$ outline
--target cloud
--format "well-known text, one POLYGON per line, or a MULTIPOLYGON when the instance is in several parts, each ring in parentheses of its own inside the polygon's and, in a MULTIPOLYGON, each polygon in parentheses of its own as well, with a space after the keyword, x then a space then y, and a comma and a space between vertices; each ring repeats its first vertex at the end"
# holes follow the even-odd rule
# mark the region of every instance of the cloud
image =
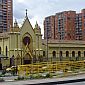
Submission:
POLYGON ((17 20, 18 18, 19 24, 21 24, 21 20, 22 22, 25 16, 25 10, 28 9, 28 14, 29 20, 30 20, 33 27, 34 27, 37 20, 42 29, 41 28, 42 32, 42 35, 44 33, 43 30, 44 32, 43 23, 44 18, 50 15, 54 15, 55 13, 67 10, 74 10, 78 12, 81 12, 79 11, 85 7, 85 0, 14 0, 14 16, 17 20))

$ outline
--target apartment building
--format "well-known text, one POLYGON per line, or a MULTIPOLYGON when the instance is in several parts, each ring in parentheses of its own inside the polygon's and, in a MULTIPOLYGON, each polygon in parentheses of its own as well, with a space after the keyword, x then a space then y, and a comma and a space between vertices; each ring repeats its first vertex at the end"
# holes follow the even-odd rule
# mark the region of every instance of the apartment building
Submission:
POLYGON ((44 38, 46 39, 48 36, 48 39, 55 39, 55 16, 48 16, 50 17, 46 17, 44 23, 44 29, 45 27, 44 32, 44 38))
POLYGON ((9 31, 10 25, 12 28, 13 24, 13 4, 12 0, 0 0, 0 33, 9 31))
POLYGON ((54 19, 55 17, 54 22, 51 22, 52 24, 48 23, 50 24, 47 23, 47 18, 50 18, 50 21, 52 21, 51 18, 53 16, 46 17, 44 21, 45 22, 44 25, 44 35, 46 39, 47 37, 46 38, 47 35, 45 34, 49 34, 48 37, 50 38, 47 39, 51 39, 64 40, 84 40, 85 38, 84 39, 85 33, 85 9, 84 9, 80 12, 82 13, 76 13, 76 11, 66 11, 60 12, 55 14, 54 17, 54 19), (52 36, 50 37, 49 36, 50 34, 52 36), (48 28, 49 30, 50 31, 47 30, 48 28), (53 24, 53 26, 51 25, 53 24))
POLYGON ((75 23, 75 18, 76 12, 74 11, 63 11, 65 12, 56 13, 55 17, 56 15, 55 20, 55 29, 56 31, 55 32, 56 36, 55 34, 55 39, 64 40, 74 40, 75 36, 74 33, 75 35, 75 26, 74 21, 75 23))

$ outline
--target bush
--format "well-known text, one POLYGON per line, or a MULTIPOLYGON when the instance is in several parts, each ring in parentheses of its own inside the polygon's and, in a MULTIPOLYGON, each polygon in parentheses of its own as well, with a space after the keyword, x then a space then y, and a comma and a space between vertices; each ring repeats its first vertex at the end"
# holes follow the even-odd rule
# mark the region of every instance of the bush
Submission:
POLYGON ((40 74, 34 74, 30 76, 30 79, 38 79, 42 78, 42 75, 40 74))
POLYGON ((19 78, 15 79, 16 80, 24 80, 24 77, 17 77, 19 78))
POLYGON ((4 79, 2 78, 0 78, 0 82, 4 82, 4 79))
POLYGON ((49 73, 47 73, 46 76, 46 78, 51 78, 53 76, 49 73))
POLYGON ((2 75, 5 75, 6 74, 6 70, 3 70, 2 73, 2 75))

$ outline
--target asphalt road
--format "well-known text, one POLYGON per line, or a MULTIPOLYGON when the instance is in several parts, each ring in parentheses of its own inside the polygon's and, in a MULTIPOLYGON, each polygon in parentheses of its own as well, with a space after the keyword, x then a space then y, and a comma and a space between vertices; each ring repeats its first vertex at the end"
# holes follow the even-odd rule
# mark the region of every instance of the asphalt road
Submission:
MULTIPOLYGON (((34 84, 39 85, 39 83, 43 83, 54 82, 63 81, 67 81, 68 80, 69 81, 70 80, 83 79, 85 80, 85 74, 80 75, 72 76, 60 78, 55 78, 49 79, 51 78, 45 79, 36 79, 32 80, 18 81, 12 81, 13 79, 17 77, 17 76, 8 77, 4 77, 5 80, 9 82, 0 82, 0 85, 29 85, 33 84, 34 85, 34 84)), ((85 81, 83 82, 70 83, 60 84, 48 84, 50 85, 85 85, 85 81)), ((44 84, 42 84, 40 85, 44 85, 44 84)), ((45 85, 48 85, 46 83, 45 85)))
POLYGON ((61 84, 54 84, 57 85, 85 85, 85 82, 75 82, 77 83, 73 83, 61 84))

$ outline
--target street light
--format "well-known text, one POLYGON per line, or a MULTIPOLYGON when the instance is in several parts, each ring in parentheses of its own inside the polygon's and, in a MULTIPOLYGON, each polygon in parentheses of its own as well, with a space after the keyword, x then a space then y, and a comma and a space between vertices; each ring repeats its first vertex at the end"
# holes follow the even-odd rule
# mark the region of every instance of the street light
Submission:
POLYGON ((47 45, 47 63, 48 61, 48 29, 46 29, 46 35, 47 39, 46 43, 47 45))

